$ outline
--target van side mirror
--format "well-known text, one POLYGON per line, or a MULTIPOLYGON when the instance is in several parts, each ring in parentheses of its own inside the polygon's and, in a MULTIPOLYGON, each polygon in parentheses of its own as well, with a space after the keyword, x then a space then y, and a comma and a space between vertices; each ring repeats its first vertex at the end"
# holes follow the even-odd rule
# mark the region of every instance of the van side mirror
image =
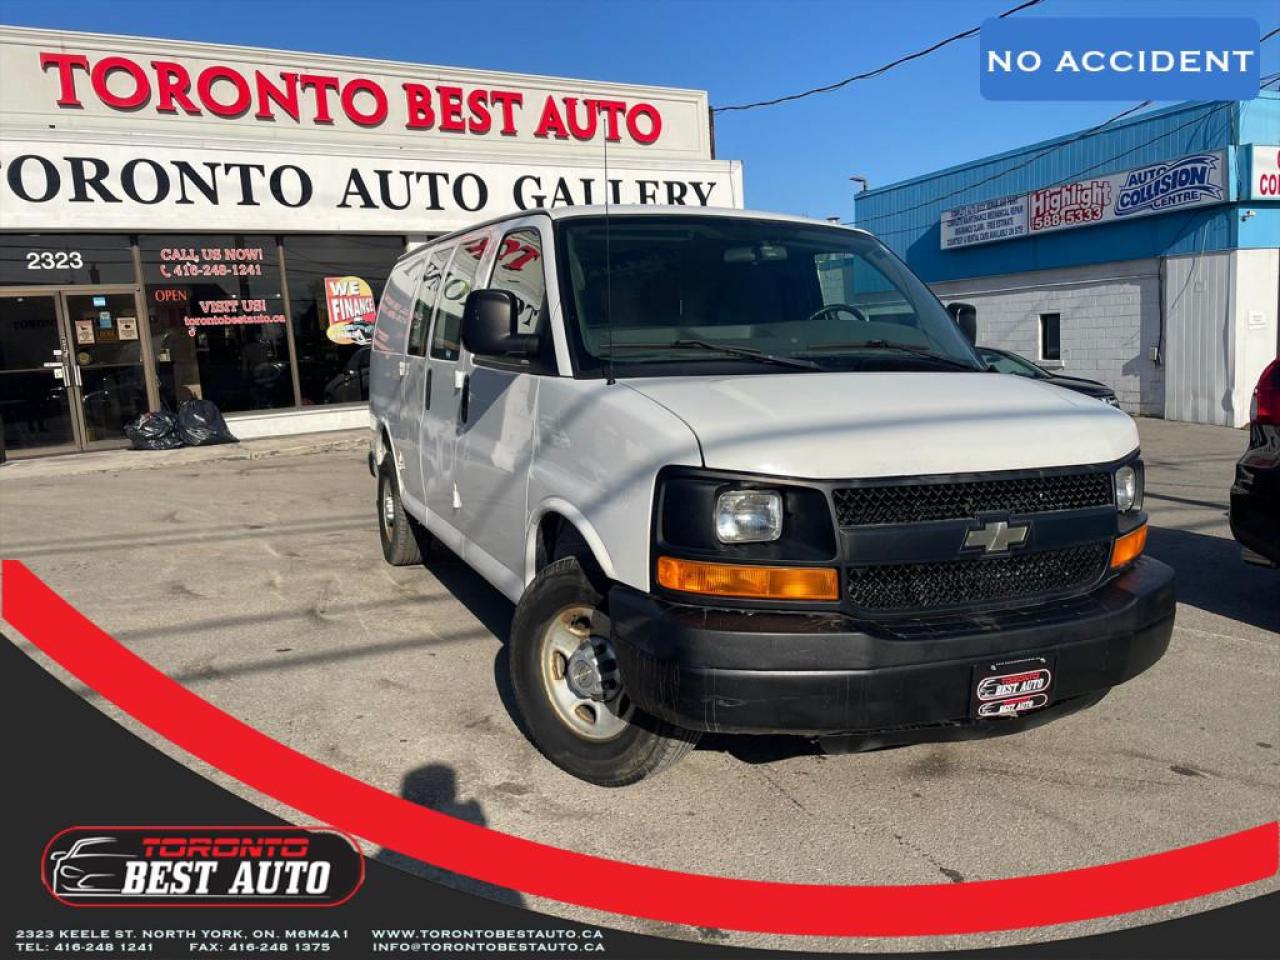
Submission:
POLYGON ((951 302, 946 307, 948 312, 964 334, 971 344, 976 344, 977 334, 977 315, 976 308, 971 304, 960 302, 951 302))
POLYGON ((482 289, 472 291, 465 302, 461 330, 462 345, 474 355, 491 357, 530 356, 538 350, 539 338, 536 334, 516 334, 515 329, 518 313, 518 300, 512 292, 504 290, 482 289))

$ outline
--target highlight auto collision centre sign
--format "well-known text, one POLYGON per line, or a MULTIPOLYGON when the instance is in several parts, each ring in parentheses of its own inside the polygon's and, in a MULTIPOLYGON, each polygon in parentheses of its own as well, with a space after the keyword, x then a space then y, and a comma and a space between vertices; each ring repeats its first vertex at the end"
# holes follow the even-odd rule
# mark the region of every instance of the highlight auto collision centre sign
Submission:
POLYGON ((608 202, 741 206, 740 164, 714 160, 705 92, 659 87, 601 83, 243 48, 74 33, 0 28, 0 218, 8 229, 204 229, 438 232, 518 209, 608 202))
POLYGON ((1221 151, 1191 155, 1113 174, 1043 188, 1026 194, 945 210, 941 219, 941 249, 949 249, 1101 223, 1120 221, 1225 202, 1227 198, 1227 175, 1225 153, 1221 151))

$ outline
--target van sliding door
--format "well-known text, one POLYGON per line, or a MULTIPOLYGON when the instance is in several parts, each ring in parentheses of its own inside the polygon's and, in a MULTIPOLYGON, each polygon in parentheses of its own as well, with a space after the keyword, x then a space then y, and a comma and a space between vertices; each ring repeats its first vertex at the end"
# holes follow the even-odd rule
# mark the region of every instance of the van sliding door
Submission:
POLYGON ((427 378, 421 436, 421 474, 424 483, 431 531, 456 552, 461 553, 464 539, 458 515, 461 498, 456 484, 455 457, 460 424, 460 411, 467 385, 466 378, 459 365, 461 320, 465 303, 491 244, 489 231, 484 231, 459 240, 439 282, 426 366, 427 378))
MULTIPOLYGON (((461 424, 457 471, 462 527, 466 534, 464 558, 509 596, 518 596, 523 587, 528 472, 532 457, 539 372, 537 360, 526 364, 507 364, 484 360, 477 364, 469 354, 462 361, 467 373, 469 395, 461 424)), ((545 216, 511 223, 499 243, 488 287, 513 292, 518 304, 517 332, 549 336, 546 314, 546 277, 543 257, 544 239, 538 225, 547 223, 545 216)))

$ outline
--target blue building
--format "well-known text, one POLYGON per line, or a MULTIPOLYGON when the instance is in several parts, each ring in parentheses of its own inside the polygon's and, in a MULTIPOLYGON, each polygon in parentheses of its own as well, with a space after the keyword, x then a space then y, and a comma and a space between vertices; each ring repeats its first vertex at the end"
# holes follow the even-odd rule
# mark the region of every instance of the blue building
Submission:
POLYGON ((902 256, 945 302, 962 301, 977 306, 979 343, 1015 351, 1041 364, 1108 383, 1130 413, 1230 426, 1247 424, 1251 392, 1263 367, 1276 356, 1280 305, 1280 94, 1265 92, 1252 101, 1179 104, 861 193, 856 204, 857 225, 872 231, 902 256))

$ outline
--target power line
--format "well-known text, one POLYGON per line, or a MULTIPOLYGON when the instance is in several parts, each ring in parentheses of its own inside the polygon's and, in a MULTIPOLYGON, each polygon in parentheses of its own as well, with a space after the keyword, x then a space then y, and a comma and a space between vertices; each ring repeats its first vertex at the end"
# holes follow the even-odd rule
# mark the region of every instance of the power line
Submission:
MULTIPOLYGON (((1231 106, 1234 101, 1225 101, 1179 125, 1145 141, 1057 180, 1035 189, 1047 189, 1070 182, 1094 170, 1138 151, 1170 136, 1194 124, 1206 122, 1209 118, 1231 106)), ((923 207, 930 206, 957 194, 982 185, 983 181, 939 198, 905 209, 859 220, 856 225, 861 226, 867 222, 914 211, 923 207)), ((879 233, 878 236, 890 236, 898 234, 917 231, 921 228, 917 226, 879 233)), ((1017 168, 1010 168, 999 175, 1010 172, 1017 168)))
MULTIPOLYGON (((900 65, 921 58, 955 42, 978 34, 982 31, 980 25, 941 40, 928 47, 901 57, 873 70, 851 76, 836 82, 797 93, 763 101, 712 108, 713 113, 740 111, 772 106, 795 101, 815 95, 832 92, 855 82, 877 77, 900 65)), ((1039 5, 1046 0, 1026 0, 1016 6, 997 15, 997 19, 1004 19, 1023 10, 1039 5)))
POLYGON ((1067 146, 1095 133, 1151 104, 1152 100, 1146 100, 1116 114, 1109 118, 1050 146, 1015 165, 1001 170, 982 180, 958 188, 949 193, 894 212, 859 219, 859 225, 868 222, 892 216, 897 216, 930 206, 983 186, 1027 167, 1039 160, 1067 146))

